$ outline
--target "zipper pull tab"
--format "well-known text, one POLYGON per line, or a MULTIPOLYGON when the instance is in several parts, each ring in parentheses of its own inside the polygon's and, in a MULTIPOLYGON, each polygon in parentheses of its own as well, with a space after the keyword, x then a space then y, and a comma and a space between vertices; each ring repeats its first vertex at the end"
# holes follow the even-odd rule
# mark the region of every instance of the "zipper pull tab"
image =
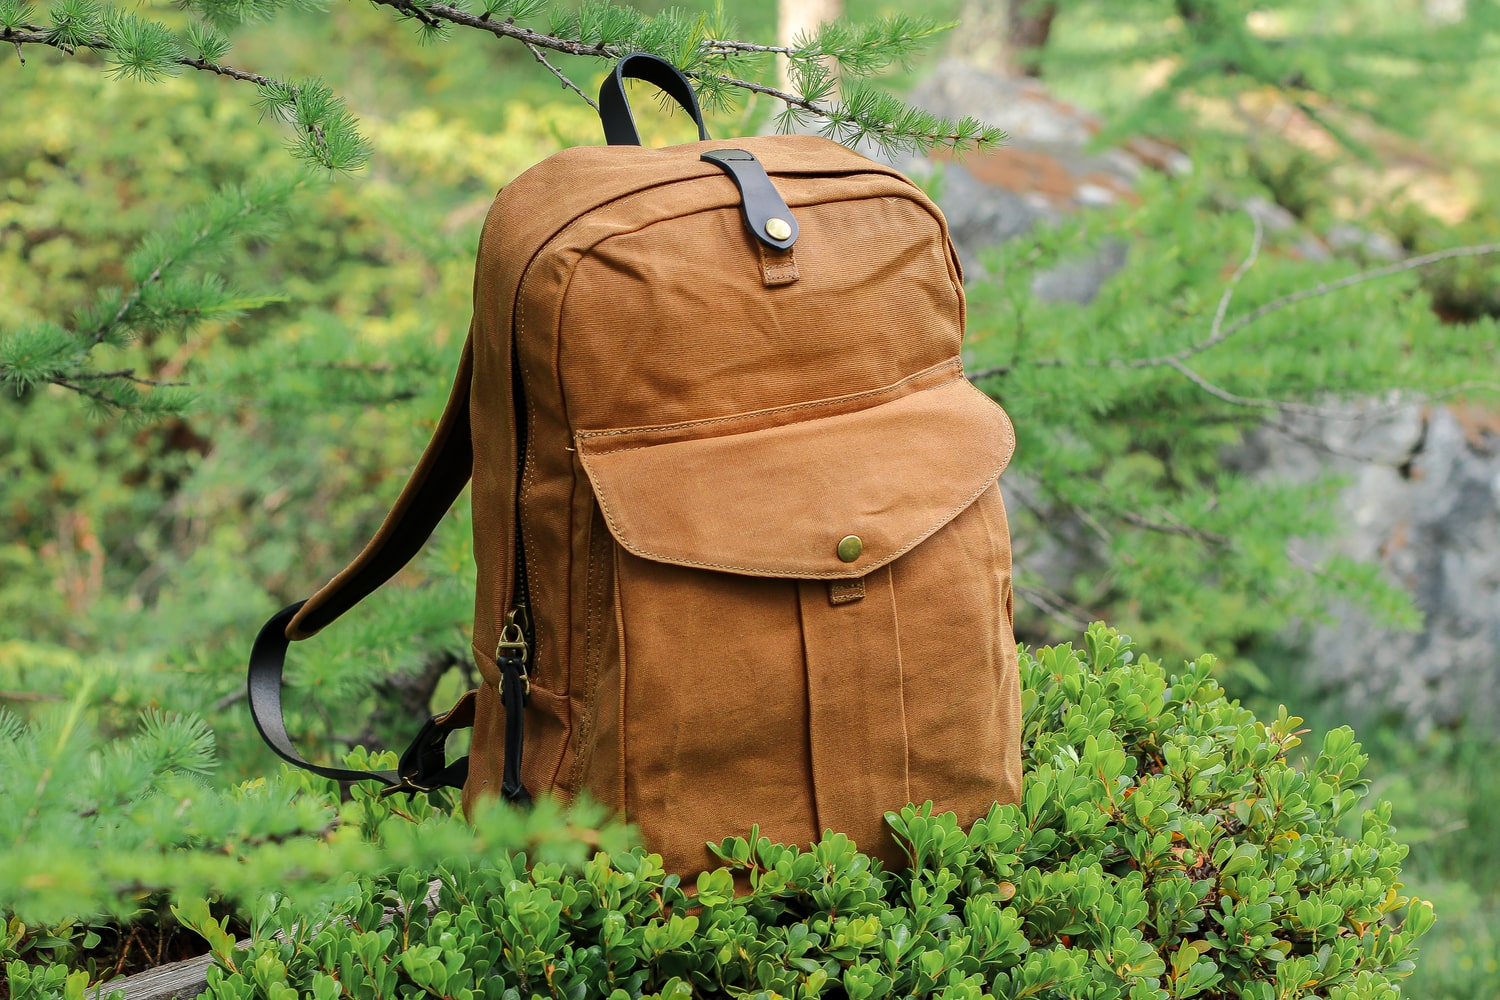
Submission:
POLYGON ((526 636, 530 626, 529 612, 524 604, 518 604, 507 616, 497 647, 495 657, 503 672, 508 668, 515 671, 524 686, 525 694, 529 696, 531 687, 528 669, 530 646, 526 636))
POLYGON ((527 666, 530 652, 528 636, 531 625, 528 609, 522 600, 507 615, 496 650, 496 661, 502 674, 500 695, 505 713, 504 754, 501 794, 506 801, 523 805, 530 803, 531 798, 521 779, 521 763, 524 746, 525 708, 532 690, 527 666))

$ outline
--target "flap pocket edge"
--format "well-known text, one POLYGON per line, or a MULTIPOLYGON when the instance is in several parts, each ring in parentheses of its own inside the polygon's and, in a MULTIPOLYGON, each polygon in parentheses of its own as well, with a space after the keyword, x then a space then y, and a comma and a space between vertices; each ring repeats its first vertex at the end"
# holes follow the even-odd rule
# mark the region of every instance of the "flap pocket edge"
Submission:
POLYGON ((658 562, 746 575, 806 579, 851 579, 861 577, 901 556, 962 512, 996 481, 1009 462, 1015 446, 1014 431, 1005 410, 961 376, 868 408, 764 429, 684 440, 676 427, 662 427, 662 442, 653 444, 650 427, 630 432, 630 448, 609 447, 610 438, 582 433, 576 439, 578 453, 611 534, 628 553, 658 562))

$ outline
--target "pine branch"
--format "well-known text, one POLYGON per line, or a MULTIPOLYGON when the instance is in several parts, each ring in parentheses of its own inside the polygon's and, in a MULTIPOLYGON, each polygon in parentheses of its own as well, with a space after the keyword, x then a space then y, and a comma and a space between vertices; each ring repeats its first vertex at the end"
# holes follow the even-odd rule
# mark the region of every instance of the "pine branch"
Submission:
POLYGON ((131 368, 105 372, 89 372, 77 373, 72 377, 78 381, 117 380, 126 381, 136 385, 152 387, 186 387, 189 383, 178 381, 164 381, 141 377, 136 374, 136 369, 131 368))
POLYGON ((125 408, 118 399, 103 392, 86 388, 66 376, 55 375, 49 377, 46 381, 52 384, 71 391, 94 401, 107 410, 119 410, 125 408))
POLYGON ((281 300, 277 297, 249 297, 232 294, 214 274, 194 278, 183 271, 227 250, 233 242, 268 233, 300 182, 284 179, 246 189, 228 188, 166 228, 144 238, 127 261, 127 271, 135 282, 128 288, 100 288, 91 306, 78 310, 69 326, 46 322, 0 331, 0 383, 21 392, 43 385, 54 385, 79 395, 105 412, 122 412, 141 417, 164 416, 182 411, 187 402, 181 381, 142 374, 136 367, 93 368, 94 354, 103 346, 123 347, 143 333, 181 333, 213 319, 233 319, 247 310, 281 300))
POLYGON ((514 39, 536 48, 568 55, 607 58, 618 58, 635 50, 631 47, 599 43, 590 44, 582 41, 536 31, 522 26, 509 19, 495 20, 486 15, 476 15, 459 7, 438 3, 419 3, 414 0, 370 0, 373 4, 390 8, 403 16, 431 26, 446 22, 490 33, 496 37, 514 39))
POLYGON ((1098 614, 1079 608, 1060 595, 1044 587, 1013 581, 1013 590, 1016 596, 1020 598, 1063 627, 1072 631, 1086 630, 1088 622, 1099 618, 1098 614))
POLYGON ((342 101, 317 81, 295 84, 224 64, 204 54, 227 52, 228 42, 197 25, 187 35, 199 50, 199 55, 186 55, 169 44, 160 25, 135 18, 128 23, 118 19, 105 25, 106 32, 51 29, 31 24, 0 28, 0 41, 11 41, 21 53, 23 44, 44 45, 72 55, 80 48, 96 51, 115 61, 119 73, 153 82, 184 67, 255 85, 261 92, 261 105, 269 115, 298 129, 295 155, 331 170, 352 170, 364 165, 369 150, 342 101), (146 34, 151 44, 145 52, 130 45, 128 33, 146 34), (131 24, 126 36, 120 36, 122 22, 131 24))
POLYGON ((531 42, 523 42, 536 60, 552 73, 563 85, 567 89, 577 94, 597 113, 601 110, 599 104, 546 58, 541 49, 531 42))
POLYGON ((1205 392, 1217 399, 1235 406, 1276 411, 1285 414, 1331 419, 1352 419, 1351 414, 1345 409, 1312 405, 1283 400, 1239 396, 1215 384, 1179 360, 1172 358, 1165 362, 1165 366, 1174 369, 1205 392))
POLYGON ((1128 510, 1116 512, 1116 516, 1127 523, 1154 532, 1191 538, 1212 546, 1222 546, 1230 544, 1230 539, 1226 536, 1218 533, 1196 528, 1190 525, 1182 523, 1172 516, 1170 512, 1163 512, 1170 522, 1155 521, 1128 510))
POLYGON ((1263 247, 1264 231, 1260 217, 1248 212, 1251 218, 1253 226, 1252 244, 1249 252, 1232 276, 1222 293, 1207 338, 1197 344, 1171 355, 1160 358, 1137 359, 1129 362, 1121 362, 1115 366, 1136 368, 1149 367, 1169 363, 1168 358, 1184 361, 1188 358, 1220 344, 1239 329, 1224 330, 1224 320, 1238 285, 1256 263, 1263 247))
MULTIPOLYGON (((1172 354, 1142 359, 1109 361, 1111 367, 1143 368, 1161 366, 1170 367, 1216 398, 1233 405, 1276 410, 1283 413, 1339 419, 1349 417, 1345 411, 1277 400, 1242 397, 1222 389, 1186 365, 1184 360, 1221 344, 1260 319, 1298 303, 1325 296, 1357 285, 1411 271, 1450 259, 1500 254, 1500 242, 1445 249, 1359 272, 1331 282, 1325 282, 1279 297, 1253 310, 1226 327, 1223 318, 1234 289, 1258 257, 1262 233, 1260 222, 1256 220, 1254 241, 1251 252, 1232 278, 1220 302, 1209 336, 1196 344, 1172 354)), ((1469 388, 1486 388, 1489 383, 1472 383, 1469 388)))
MULTIPOLYGON (((1446 249, 1412 257, 1383 266, 1359 272, 1332 282, 1325 282, 1286 295, 1258 307, 1225 328, 1216 343, 1220 343, 1264 317, 1298 303, 1320 297, 1370 281, 1415 270, 1450 259, 1484 256, 1500 254, 1500 243, 1489 243, 1446 249)), ((1164 359, 1144 359, 1153 363, 1168 363, 1164 359)), ((1199 353, 1200 349, 1193 349, 1192 353, 1199 353)))
MULTIPOLYGON (((48 46, 72 56, 80 48, 103 52, 117 51, 117 46, 102 35, 91 35, 75 41, 68 41, 53 30, 29 24, 20 27, 0 29, 0 40, 13 43, 19 55, 26 44, 48 46)), ((260 74, 246 71, 200 58, 178 55, 171 58, 170 63, 266 87, 275 85, 279 82, 260 74)))
MULTIPOLYGON (((870 141, 889 152, 924 151, 939 145, 957 150, 990 148, 1004 140, 1003 133, 971 119, 951 121, 908 106, 894 98, 857 87, 834 101, 835 82, 824 63, 833 62, 851 77, 865 76, 907 59, 929 37, 952 26, 900 14, 867 25, 830 24, 791 47, 729 40, 718 34, 727 27, 670 11, 651 17, 604 0, 587 0, 574 16, 555 10, 552 31, 540 31, 518 24, 516 18, 540 12, 545 6, 533 0, 484 0, 484 12, 474 14, 462 4, 403 0, 371 0, 418 24, 425 37, 457 25, 519 42, 566 87, 597 110, 597 103, 547 58, 546 52, 613 60, 636 50, 672 57, 697 84, 706 107, 729 105, 731 92, 765 96, 780 102, 785 110, 777 121, 786 129, 821 119, 821 133, 844 143, 870 141), (746 57, 787 57, 799 86, 795 93, 749 79, 739 70, 746 57)), ((176 36, 161 23, 93 6, 93 0, 63 0, 53 11, 55 25, 9 24, 0 29, 0 40, 50 46, 71 54, 81 47, 100 51, 119 73, 150 80, 179 72, 184 67, 257 85, 267 114, 297 129, 296 155, 330 169, 355 170, 369 155, 353 118, 328 89, 316 81, 295 85, 227 65, 222 59, 230 43, 209 24, 243 22, 276 13, 287 0, 259 0, 231 5, 213 0, 186 0, 185 5, 208 21, 192 23, 185 36, 196 54, 180 52, 176 36)))
POLYGON ((218 75, 225 76, 238 81, 249 82, 261 87, 270 87, 278 85, 277 81, 257 73, 240 70, 230 66, 214 63, 207 60, 184 57, 178 61, 184 66, 218 75))
POLYGON ((707 56, 719 56, 743 53, 750 54, 770 54, 790 56, 798 55, 802 50, 788 46, 768 45, 721 39, 709 39, 700 43, 700 50, 707 56))
MULTIPOLYGON (((953 121, 910 108, 892 97, 882 101, 872 91, 856 89, 842 105, 822 102, 808 92, 794 93, 732 75, 690 66, 684 71, 688 77, 711 87, 726 87, 779 100, 788 110, 825 119, 824 133, 842 141, 871 140, 891 151, 925 150, 939 144, 956 149, 991 148, 1004 140, 1004 133, 969 119, 953 121)), ((704 59, 735 54, 786 55, 805 68, 829 57, 856 72, 869 72, 901 59, 922 39, 946 28, 909 18, 891 18, 861 32, 843 25, 827 25, 816 37, 800 47, 771 46, 717 39, 697 40, 694 51, 704 59)), ((497 37, 520 40, 544 66, 592 105, 587 96, 541 55, 542 49, 568 55, 614 59, 647 46, 638 38, 592 42, 536 31, 509 20, 496 20, 451 5, 410 0, 371 0, 430 27, 445 22, 487 32, 497 37)))
MULTIPOLYGON (((1080 359, 1044 358, 1020 362, 1028 367, 1043 368, 1076 366, 1133 369, 1170 367, 1205 392, 1230 405, 1278 411, 1285 414, 1335 419, 1350 418, 1346 410, 1273 399, 1241 396, 1222 388, 1186 364, 1187 360, 1220 345, 1261 319, 1294 305, 1372 281, 1424 268, 1447 260, 1500 254, 1500 242, 1448 248, 1370 269, 1283 295, 1254 309, 1226 325, 1225 318, 1238 285, 1259 259, 1264 237, 1262 223, 1252 216, 1254 227, 1251 248, 1223 290, 1207 335, 1202 340, 1175 352, 1143 358, 1080 359)), ((1414 398, 1429 402, 1462 392, 1496 388, 1494 383, 1474 382, 1436 394, 1420 394, 1414 398)), ((1008 375, 1018 364, 1005 364, 978 369, 969 376, 974 381, 1008 375)))

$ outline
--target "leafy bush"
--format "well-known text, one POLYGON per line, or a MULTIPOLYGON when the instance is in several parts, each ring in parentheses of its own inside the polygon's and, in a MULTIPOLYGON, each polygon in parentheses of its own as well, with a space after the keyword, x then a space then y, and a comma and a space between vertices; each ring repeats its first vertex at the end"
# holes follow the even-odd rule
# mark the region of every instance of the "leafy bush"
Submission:
MULTIPOLYGON (((275 777, 216 788, 204 779, 216 764, 213 733, 198 719, 145 712, 134 736, 106 741, 86 719, 89 701, 86 693, 26 722, 0 708, 0 903, 0 960, 9 982, 0 981, 0 1000, 72 994, 97 979, 203 953, 203 943, 182 925, 202 928, 211 917, 206 897, 214 896, 213 913, 225 915, 218 926, 244 926, 257 901, 272 891, 296 891, 310 908, 347 898, 357 875, 375 876, 405 867, 431 867, 443 859, 491 857, 512 850, 578 866, 591 848, 623 849, 632 842, 627 830, 588 805, 565 810, 550 802, 530 812, 499 808, 481 810, 467 824, 447 798, 395 800, 363 786, 343 800, 335 783, 288 768, 275 777)), ((350 755, 350 766, 393 767, 394 754, 372 759, 362 750, 350 755)))
POLYGON ((1392 838, 1387 804, 1367 810, 1357 839, 1335 829, 1364 797, 1363 756, 1349 729, 1334 730, 1303 770, 1288 763, 1301 721, 1282 712, 1265 723, 1223 693, 1206 656, 1169 675, 1157 661, 1135 657, 1128 637, 1094 624, 1082 648, 1044 648, 1022 658, 1027 783, 1021 804, 995 807, 965 834, 952 816, 910 806, 887 818, 912 868, 886 872, 837 832, 807 850, 774 844, 755 833, 717 846, 723 865, 686 886, 644 851, 598 855, 578 869, 511 855, 481 866, 467 860, 370 879, 343 905, 310 909, 276 896, 261 903, 250 950, 241 952, 212 918, 196 918, 223 965, 209 973, 214 998, 383 996, 511 997, 834 997, 1185 998, 1385 1000, 1413 967, 1414 943, 1434 922, 1431 905, 1402 896, 1399 867, 1407 849, 1392 838), (428 909, 429 873, 437 876, 437 906, 428 909))

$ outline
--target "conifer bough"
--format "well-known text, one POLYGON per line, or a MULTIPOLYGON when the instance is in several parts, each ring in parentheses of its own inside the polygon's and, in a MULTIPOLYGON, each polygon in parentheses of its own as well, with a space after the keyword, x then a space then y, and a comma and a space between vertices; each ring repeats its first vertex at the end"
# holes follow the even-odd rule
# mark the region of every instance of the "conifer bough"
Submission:
MULTIPOLYGON (((419 0, 371 0, 414 24, 425 41, 446 36, 456 28, 473 29, 522 44, 567 88, 593 104, 587 94, 546 57, 545 53, 613 59, 634 51, 648 51, 676 63, 694 82, 702 102, 709 109, 728 110, 750 94, 772 97, 784 106, 777 120, 780 128, 811 127, 845 143, 869 142, 886 151, 987 148, 1000 143, 1003 133, 972 118, 946 119, 859 84, 860 79, 905 62, 931 38, 952 26, 899 13, 867 25, 829 24, 785 47, 732 40, 736 29, 722 16, 694 16, 674 9, 653 16, 603 0, 588 0, 576 11, 553 7, 545 0, 453 0, 452 4, 419 0), (783 56, 789 63, 790 89, 783 90, 758 80, 783 56), (527 25, 547 17, 546 31, 527 25), (841 91, 839 77, 850 82, 841 91)), ((100 0, 57 0, 43 20, 25 0, 0 0, 0 40, 12 43, 24 65, 26 46, 46 46, 71 54, 83 49, 97 52, 111 75, 151 82, 193 69, 256 85, 263 113, 293 129, 292 152, 299 158, 331 170, 356 170, 368 159, 369 149, 344 101, 320 80, 284 81, 227 64, 230 30, 241 24, 270 19, 289 7, 318 7, 314 0, 185 0, 181 5, 194 18, 183 31, 100 0)))

